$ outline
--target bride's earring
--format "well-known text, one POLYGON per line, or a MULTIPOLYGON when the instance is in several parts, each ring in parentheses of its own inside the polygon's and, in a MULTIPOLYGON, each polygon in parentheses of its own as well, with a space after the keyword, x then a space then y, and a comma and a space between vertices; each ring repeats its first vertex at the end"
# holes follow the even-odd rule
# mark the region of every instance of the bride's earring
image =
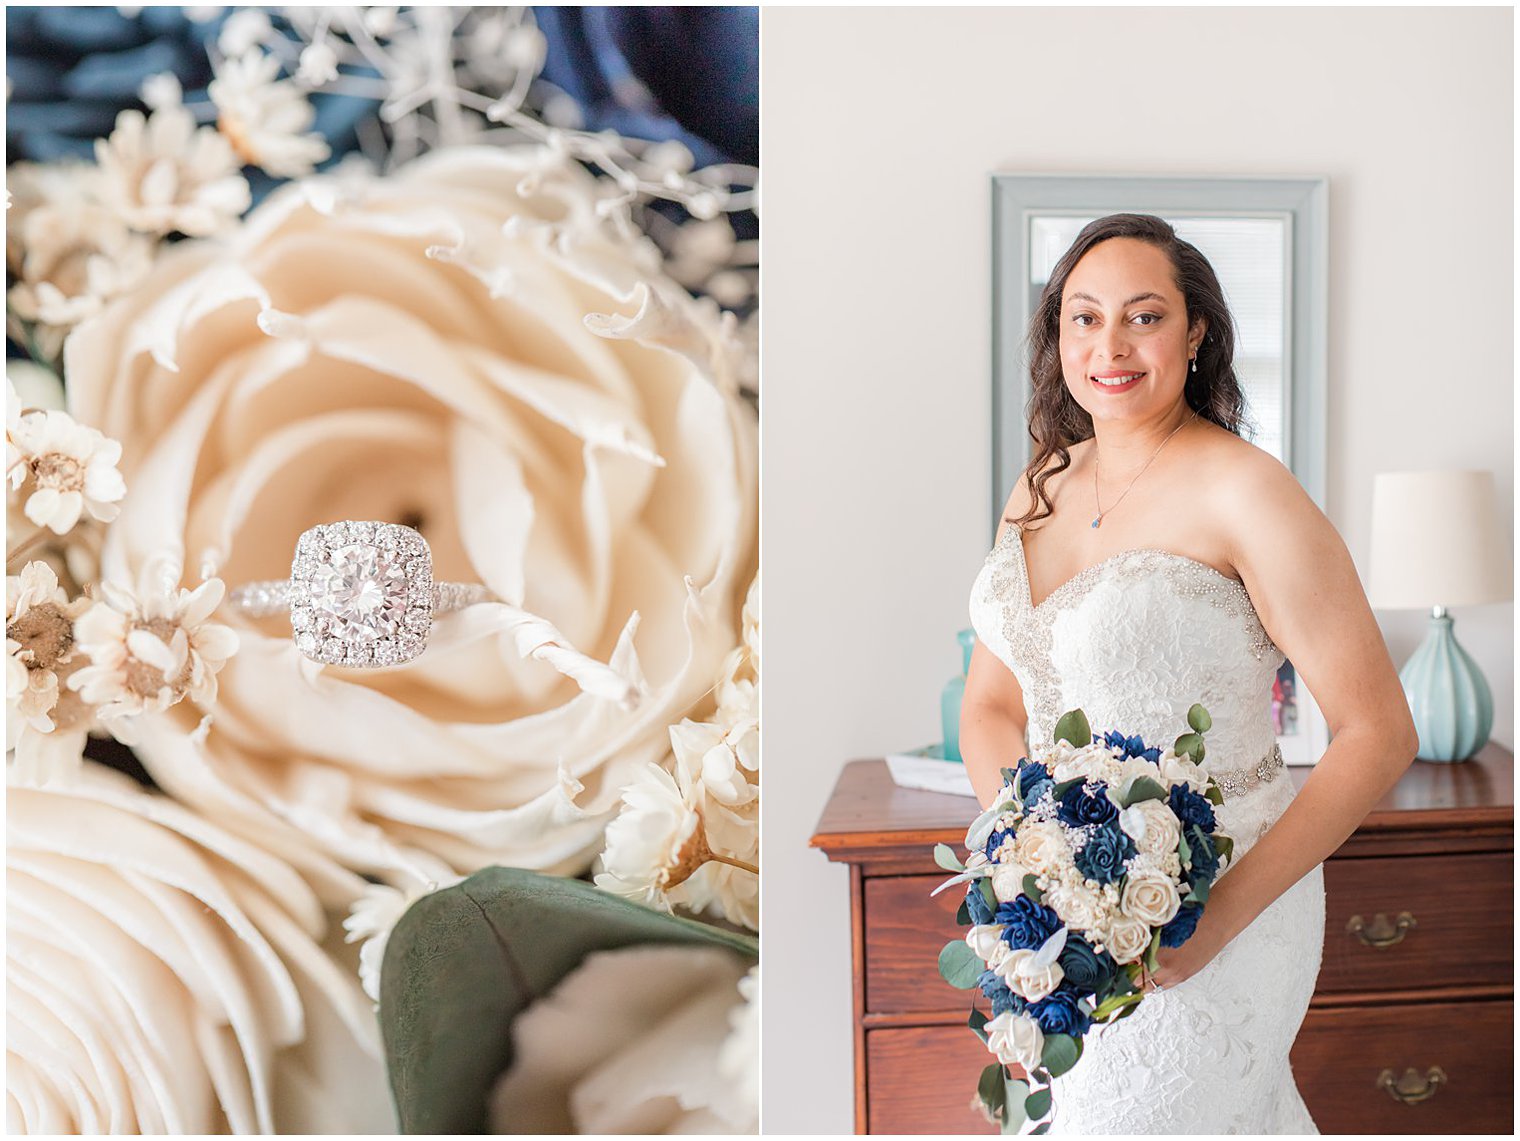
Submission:
POLYGON ((1195 352, 1191 359, 1192 362, 1191 371, 1196 374, 1198 370, 1197 361, 1197 354, 1195 352))

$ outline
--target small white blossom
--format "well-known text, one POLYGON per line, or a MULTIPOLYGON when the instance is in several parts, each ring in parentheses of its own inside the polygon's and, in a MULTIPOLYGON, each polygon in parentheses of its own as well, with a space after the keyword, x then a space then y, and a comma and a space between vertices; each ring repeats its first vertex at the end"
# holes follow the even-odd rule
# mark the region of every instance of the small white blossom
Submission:
POLYGON ((197 128, 189 110, 176 103, 159 107, 146 117, 134 109, 121 112, 110 138, 96 141, 95 152, 102 175, 101 193, 104 204, 116 211, 132 229, 157 236, 178 232, 193 236, 208 236, 227 230, 251 204, 250 189, 239 171, 240 162, 228 140, 210 127, 197 128))
POLYGON ((216 700, 216 674, 237 649, 237 634, 228 627, 208 620, 225 594, 221 579, 209 579, 193 591, 178 587, 179 569, 170 559, 149 560, 143 570, 137 595, 108 582, 101 585, 102 598, 80 617, 75 626, 77 644, 92 662, 68 680, 86 702, 98 707, 99 720, 126 744, 134 741, 134 720, 145 713, 163 711, 188 696, 204 709, 216 700))
POLYGON ((215 68, 216 76, 207 89, 218 110, 218 127, 241 159, 277 177, 299 177, 311 173, 315 166, 329 157, 330 148, 320 136, 308 133, 316 115, 304 93, 290 82, 276 79, 281 64, 274 56, 250 51, 231 57, 215 68))
POLYGON ((597 887, 643 903, 669 907, 666 892, 684 882, 710 857, 698 796, 679 787, 675 777, 655 763, 649 763, 636 781, 622 790, 623 809, 606 830, 607 846, 601 857, 604 871, 594 876, 597 887))
POLYGON ((242 8, 231 14, 224 23, 218 35, 217 46, 225 56, 239 57, 258 47, 271 36, 272 28, 269 19, 263 10, 258 8, 242 8))
POLYGON ((308 44, 300 53, 297 74, 304 81, 314 87, 319 87, 338 79, 337 54, 329 43, 324 41, 308 44))
POLYGON ((42 561, 29 562, 18 576, 7 576, 7 688, 6 749, 16 755, 16 776, 23 784, 45 783, 54 776, 77 768, 90 717, 79 701, 59 684, 69 676, 75 657, 74 621, 90 605, 86 599, 69 600, 52 568, 42 561))
POLYGON ((142 102, 151 110, 158 110, 162 108, 181 104, 183 100, 183 91, 177 76, 171 72, 164 72, 147 77, 140 86, 139 96, 142 102))
POLYGON ((74 527, 83 512, 106 523, 115 519, 127 488, 117 468, 122 446, 91 427, 79 424, 65 412, 49 410, 16 415, 13 425, 8 414, 7 437, 8 482, 11 489, 25 489, 25 513, 29 520, 62 536, 74 527))

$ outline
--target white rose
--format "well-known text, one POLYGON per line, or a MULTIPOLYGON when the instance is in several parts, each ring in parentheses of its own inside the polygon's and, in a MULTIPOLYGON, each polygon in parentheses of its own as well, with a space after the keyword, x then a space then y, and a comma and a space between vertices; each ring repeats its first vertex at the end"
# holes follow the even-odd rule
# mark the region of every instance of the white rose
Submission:
POLYGON ((394 1129, 388 1101, 375 1095, 385 1080, 374 1013, 355 976, 322 947, 328 919, 315 896, 287 864, 114 771, 88 762, 67 789, 7 789, 7 1083, 9 1133, 370 1133, 394 1129))
POLYGON ((1102 941, 1116 962, 1121 965, 1138 960, 1148 947, 1151 937, 1151 930, 1146 924, 1129 916, 1119 915, 1112 918, 1102 941))
POLYGON ((1158 766, 1161 782, 1168 790, 1172 785, 1183 784, 1196 792, 1202 792, 1208 782, 1207 774, 1189 759, 1177 756, 1168 750, 1162 754, 1158 766))
POLYGON ((1121 818, 1121 828, 1134 839, 1139 852, 1159 856, 1169 852, 1175 853, 1180 839, 1180 825, 1175 816, 1163 801, 1149 800, 1131 806, 1121 818), (1133 824, 1127 827, 1124 821, 1134 821, 1137 815, 1144 825, 1131 831, 1133 824), (1142 832, 1140 836, 1135 835, 1136 831, 1142 832))
POLYGON ((329 894, 351 868, 397 883, 499 864, 577 873, 594 857, 623 786, 669 751, 667 730, 703 700, 740 636, 740 610, 756 561, 756 416, 737 392, 749 360, 729 324, 662 278, 652 245, 622 239, 597 217, 594 180, 544 148, 443 149, 380 180, 344 175, 288 185, 270 196, 225 244, 185 241, 168 250, 144 283, 73 334, 68 349, 69 398, 76 416, 123 443, 122 471, 132 489, 103 556, 106 577, 130 583, 144 560, 167 550, 229 585, 287 576, 297 535, 313 524, 347 518, 421 522, 440 580, 484 582, 500 600, 441 617, 421 658, 387 671, 311 667, 294 648, 287 619, 250 620, 224 606, 217 617, 238 626, 242 649, 219 676, 220 698, 208 732, 193 736, 195 712, 178 706, 147 727, 138 753, 158 784, 234 829, 284 853, 329 894))
POLYGON ((1121 892, 1120 907, 1124 914, 1151 927, 1162 926, 1174 918, 1182 902, 1174 882, 1164 874, 1137 871, 1132 869, 1121 892))
POLYGON ((1028 1016, 1008 1010, 989 1020, 983 1027, 988 1036, 987 1047, 1003 1065, 1021 1065, 1027 1072, 1040 1064, 1044 1042, 1043 1034, 1037 1022, 1028 1016))
POLYGON ((990 958, 997 947, 1005 945, 1002 938, 1005 929, 1002 925, 990 924, 988 925, 974 925, 968 931, 965 937, 965 941, 975 954, 985 962, 990 958))
POLYGON ((1100 928, 1109 913, 1102 895, 1080 881, 1060 883, 1045 894, 1044 901, 1069 928, 1084 932, 1100 928))
POLYGON ((1036 875, 1057 875, 1063 867, 1070 864, 1072 859, 1065 833, 1061 825, 1054 821, 1027 822, 1014 837, 1013 859, 1036 875))
POLYGON ((1030 1001, 1037 1001, 1051 994, 1064 978, 1064 972, 1058 961, 1043 967, 1034 966, 1032 962, 1036 954, 1034 950, 1018 948, 1010 950, 1000 957, 996 966, 989 965, 1003 980, 1012 991, 1030 1001))
POLYGON ((1029 870, 1014 861, 1004 861, 994 866, 991 877, 993 892, 999 902, 1010 902, 1023 891, 1023 881, 1026 875, 1031 874, 1029 870))

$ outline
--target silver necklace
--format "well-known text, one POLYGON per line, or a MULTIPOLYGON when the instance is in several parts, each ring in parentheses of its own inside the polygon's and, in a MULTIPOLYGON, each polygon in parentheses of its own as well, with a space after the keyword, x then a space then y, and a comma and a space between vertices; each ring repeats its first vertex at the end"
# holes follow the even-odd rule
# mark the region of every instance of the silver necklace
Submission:
POLYGON ((1117 507, 1137 480, 1152 463, 1172 437, 1192 420, 1197 419, 1197 413, 1195 410, 1192 416, 1181 423, 1163 441, 1153 454, 1107 511, 1102 508, 1098 492, 1099 455, 1095 438, 1094 447, 1094 487, 1095 501, 1098 506, 1098 513, 1091 523, 1091 528, 1095 529, 1099 527, 1105 514, 1117 507))

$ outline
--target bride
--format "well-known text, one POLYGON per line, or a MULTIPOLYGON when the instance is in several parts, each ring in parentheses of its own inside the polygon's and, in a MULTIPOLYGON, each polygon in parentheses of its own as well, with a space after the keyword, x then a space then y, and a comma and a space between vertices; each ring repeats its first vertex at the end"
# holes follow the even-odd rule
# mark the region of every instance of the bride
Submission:
POLYGON ((1120 213, 1089 223, 1055 267, 1032 322, 1030 430, 1036 453, 1008 500, 997 542, 973 588, 971 610, 977 637, 962 706, 961 750, 978 798, 987 805, 1000 784, 999 769, 1051 739, 1056 718, 1082 707, 1093 724, 1165 744, 1186 731, 1186 711, 1200 701, 1212 715, 1205 765, 1226 791, 1218 818, 1237 844, 1190 941, 1160 953, 1158 969, 1143 980, 1150 993, 1131 1018, 1089 1032, 1080 1063, 1054 1082, 1053 1134, 1318 1133, 1296 1087, 1287 1060, 1319 973, 1325 919, 1322 865, 1413 760, 1418 740, 1398 679, 1342 539, 1279 461, 1239 437, 1245 399, 1233 368, 1234 326, 1215 273, 1205 258, 1160 218, 1120 213), (1277 749, 1269 710, 1273 679, 1286 654, 1327 718, 1333 741, 1296 798, 1277 749))

